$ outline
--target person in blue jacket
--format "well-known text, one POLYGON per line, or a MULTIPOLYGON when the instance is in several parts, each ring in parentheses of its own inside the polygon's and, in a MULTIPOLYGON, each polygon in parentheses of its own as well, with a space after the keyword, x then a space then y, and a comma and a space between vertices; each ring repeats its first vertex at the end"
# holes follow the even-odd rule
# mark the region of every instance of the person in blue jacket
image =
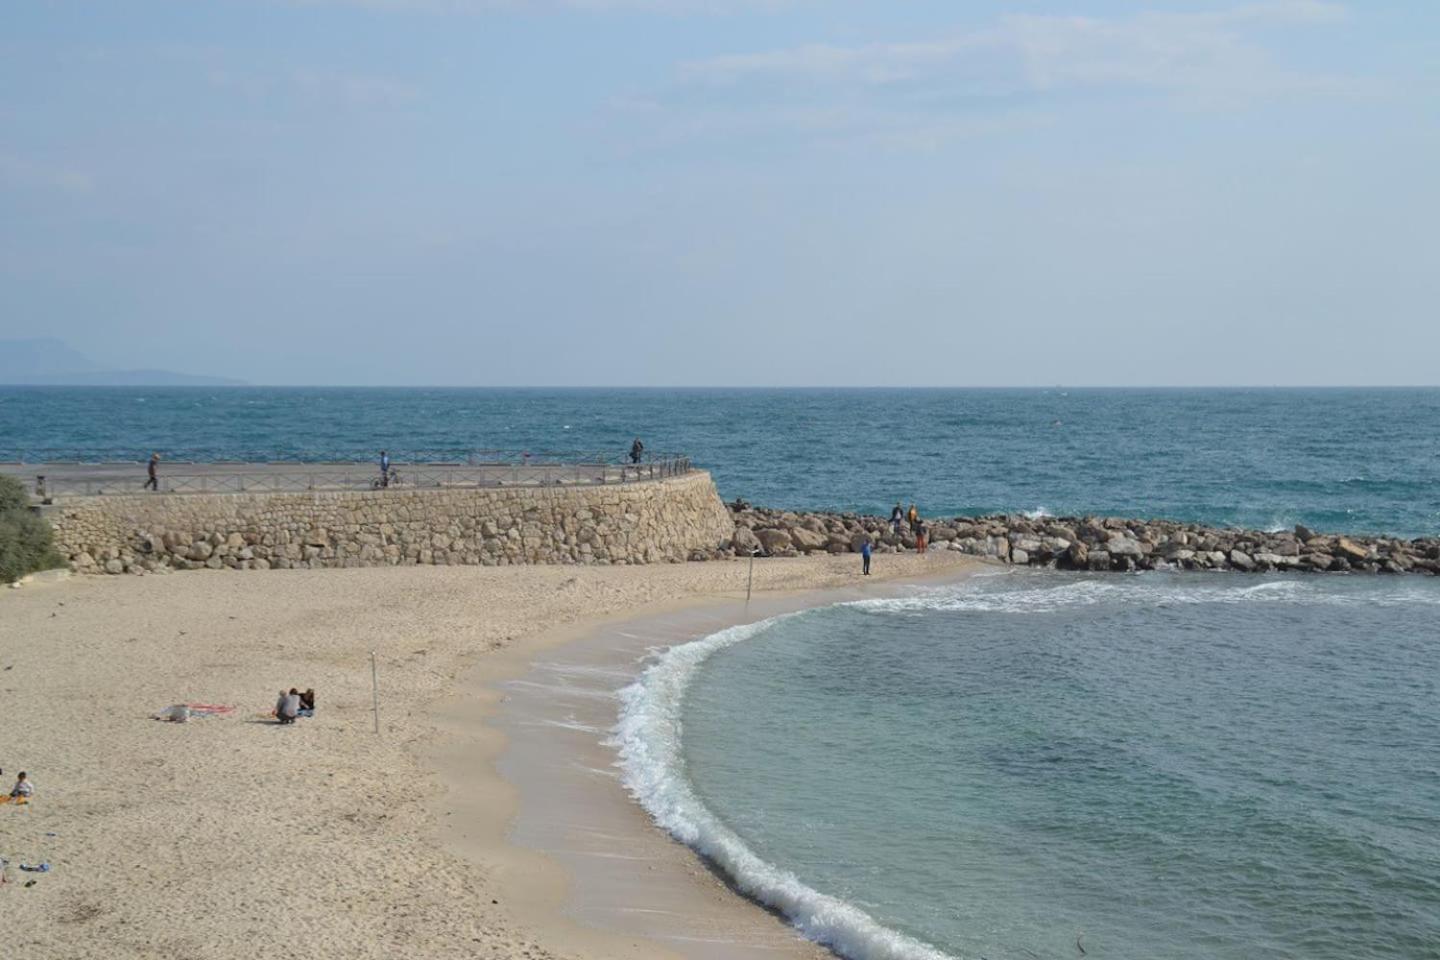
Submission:
POLYGON ((867 536, 864 541, 861 548, 862 564, 862 575, 870 575, 870 568, 872 549, 870 538, 867 536))

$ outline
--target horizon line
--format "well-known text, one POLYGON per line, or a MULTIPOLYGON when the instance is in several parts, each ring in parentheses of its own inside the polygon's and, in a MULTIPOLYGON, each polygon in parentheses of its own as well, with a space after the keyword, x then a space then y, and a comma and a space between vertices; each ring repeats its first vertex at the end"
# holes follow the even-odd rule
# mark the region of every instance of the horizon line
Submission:
POLYGON ((1422 384, 1322 384, 1094 384, 929 384, 923 385, 855 384, 825 384, 803 385, 769 384, 755 385, 709 384, 688 385, 674 384, 639 385, 635 384, 501 384, 497 385, 455 384, 376 384, 354 383, 339 384, 238 382, 210 384, 182 384, 10 383, 0 382, 0 389, 48 389, 204 390, 284 389, 467 390, 739 390, 765 391, 784 390, 925 391, 964 390, 1351 390, 1417 390, 1440 389, 1440 383, 1422 384))

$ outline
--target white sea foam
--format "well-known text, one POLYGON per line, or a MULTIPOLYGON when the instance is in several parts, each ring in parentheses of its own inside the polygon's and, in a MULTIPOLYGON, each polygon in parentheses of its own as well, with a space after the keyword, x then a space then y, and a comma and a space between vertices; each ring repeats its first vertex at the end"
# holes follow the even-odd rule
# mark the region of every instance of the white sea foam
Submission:
POLYGON ((1341 583, 1327 578, 1277 579, 1256 582, 1220 575, 1203 579, 1186 573, 1175 577, 1144 575, 1132 577, 1105 576, 1081 579, 1068 579, 1047 587, 1042 582, 1052 574, 1019 572, 1007 575, 998 585, 973 579, 957 586, 931 589, 901 597, 861 600, 848 605, 863 611, 880 614, 915 614, 933 611, 1019 613, 1049 613, 1110 603, 1123 603, 1147 607, 1182 605, 1265 603, 1300 603, 1333 606, 1369 606, 1440 605, 1440 592, 1417 585, 1360 593, 1331 589, 1341 583))
POLYGON ((720 867, 742 893, 783 913, 807 937, 855 960, 954 960, 919 940, 885 927, 857 906, 805 886, 795 875, 762 859, 700 802, 687 778, 681 744, 681 713, 685 692, 699 666, 714 652, 756 636, 784 617, 731 628, 667 651, 630 686, 621 691, 622 708, 613 743, 618 748, 624 784, 661 827, 720 867))
POLYGON ((1054 515, 1049 512, 1045 506, 1041 505, 1036 507, 1034 511, 1025 511, 1024 516, 1032 520, 1052 517, 1054 515))

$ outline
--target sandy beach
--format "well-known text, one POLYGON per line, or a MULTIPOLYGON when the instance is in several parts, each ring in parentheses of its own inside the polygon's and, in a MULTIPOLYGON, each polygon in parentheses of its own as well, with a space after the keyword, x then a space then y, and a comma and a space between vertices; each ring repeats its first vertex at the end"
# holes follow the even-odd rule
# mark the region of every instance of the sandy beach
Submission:
MULTIPOLYGON (((37 787, 29 808, 0 807, 0 856, 12 861, 0 900, 12 947, 24 955, 64 958, 118 957, 231 958, 283 947, 340 957, 514 957, 705 956, 706 931, 722 929, 768 956, 817 954, 776 919, 735 897, 693 857, 650 827, 611 780, 593 805, 610 841, 634 852, 605 877, 562 853, 567 843, 528 802, 543 766, 523 764, 494 766, 522 727, 493 722, 511 683, 567 642, 634 618, 651 618, 641 643, 744 615, 745 564, 707 563, 637 567, 412 568, 185 574, 142 578, 82 578, 0 594, 0 761, 6 786, 25 768, 37 787), (694 951, 679 936, 649 937, 647 923, 598 923, 585 901, 603 889, 624 891, 636 913, 695 919, 694 951), (267 718, 279 689, 316 689, 318 716, 283 728, 267 718), (149 719, 157 710, 181 701, 231 705, 234 713, 174 725, 149 719), (370 651, 379 660, 381 734, 372 732, 370 651), (19 872, 19 862, 50 862, 48 873, 19 872)), ((956 554, 881 557, 876 576, 861 582, 851 556, 764 561, 755 564, 756 614, 809 602, 800 592, 841 588, 883 591, 885 578, 940 576, 974 563, 956 554)), ((619 648, 600 644, 612 662, 619 648)))

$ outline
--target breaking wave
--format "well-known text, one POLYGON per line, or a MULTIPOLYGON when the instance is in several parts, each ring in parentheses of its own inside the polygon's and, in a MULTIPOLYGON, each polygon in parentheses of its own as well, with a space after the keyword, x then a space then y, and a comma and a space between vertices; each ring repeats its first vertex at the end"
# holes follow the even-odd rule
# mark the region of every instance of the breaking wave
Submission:
POLYGON ((743 894, 784 914, 803 935, 855 960, 954 960, 950 956, 918 940, 883 926, 855 905, 812 889, 791 873, 762 859, 700 801, 687 778, 681 746, 681 710, 686 690, 700 665, 716 651, 752 638, 780 620, 803 614, 791 614, 756 623, 734 627, 667 651, 630 686, 620 692, 622 705, 613 745, 618 748, 624 785, 664 830, 717 865, 743 894))

